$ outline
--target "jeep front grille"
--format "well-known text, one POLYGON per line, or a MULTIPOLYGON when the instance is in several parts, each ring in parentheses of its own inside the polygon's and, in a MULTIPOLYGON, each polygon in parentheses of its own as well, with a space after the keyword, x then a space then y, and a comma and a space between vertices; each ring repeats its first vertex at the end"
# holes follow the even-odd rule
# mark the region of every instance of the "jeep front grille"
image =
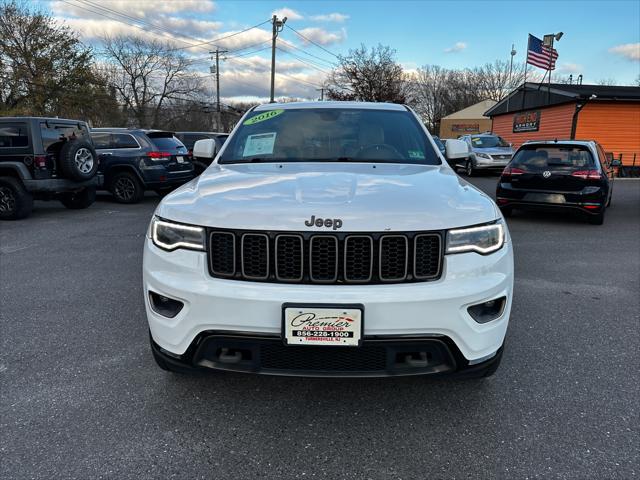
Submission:
POLYGON ((208 246, 209 268, 211 276, 229 279, 278 283, 334 284, 338 283, 361 284, 399 283, 428 281, 438 279, 441 274, 443 257, 442 232, 361 233, 274 232, 228 231, 210 229, 208 246))

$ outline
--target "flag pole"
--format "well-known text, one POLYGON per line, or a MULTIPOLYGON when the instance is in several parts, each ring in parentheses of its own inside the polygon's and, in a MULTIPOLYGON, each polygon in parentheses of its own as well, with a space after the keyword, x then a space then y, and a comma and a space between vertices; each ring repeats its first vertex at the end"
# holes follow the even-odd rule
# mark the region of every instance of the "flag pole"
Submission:
POLYGON ((527 45, 527 52, 525 60, 525 68, 524 73, 523 88, 522 103, 521 107, 522 111, 524 109, 525 101, 526 90, 527 74, 527 70, 529 53, 529 49, 530 33, 528 38, 527 45))

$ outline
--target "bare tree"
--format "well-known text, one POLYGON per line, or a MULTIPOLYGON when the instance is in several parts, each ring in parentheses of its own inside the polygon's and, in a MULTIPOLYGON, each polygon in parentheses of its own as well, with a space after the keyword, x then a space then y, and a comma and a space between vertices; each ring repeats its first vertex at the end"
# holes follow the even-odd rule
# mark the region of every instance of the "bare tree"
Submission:
POLYGON ((490 99, 499 101, 507 95, 524 81, 525 63, 515 63, 511 69, 509 61, 497 60, 495 62, 486 64, 482 66, 474 68, 470 71, 473 83, 478 92, 478 96, 484 99, 490 99))
POLYGON ((616 80, 614 78, 608 77, 610 78, 603 78, 599 79, 596 83, 597 85, 608 86, 614 86, 618 84, 616 80))
POLYGON ((130 115, 140 127, 150 126, 157 129, 163 122, 162 113, 164 107, 168 107, 174 102, 197 99, 203 88, 201 76, 191 70, 191 63, 184 54, 176 50, 169 44, 133 36, 117 36, 103 38, 105 54, 109 63, 105 68, 107 77, 130 115))
POLYGON ((339 65, 329 76, 327 87, 327 95, 329 99, 340 100, 352 100, 382 102, 405 103, 406 99, 406 86, 402 66, 395 61, 395 51, 387 46, 378 45, 370 50, 362 44, 360 48, 349 51, 348 55, 339 57, 339 65))

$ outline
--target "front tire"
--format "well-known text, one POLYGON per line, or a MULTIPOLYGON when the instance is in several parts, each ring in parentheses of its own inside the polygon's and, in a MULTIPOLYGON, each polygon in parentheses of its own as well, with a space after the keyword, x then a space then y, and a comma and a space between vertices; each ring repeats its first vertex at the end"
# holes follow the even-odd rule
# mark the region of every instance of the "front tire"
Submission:
POLYGON ((110 181, 109 190, 116 200, 117 202, 125 204, 132 204, 140 202, 144 194, 144 189, 135 175, 129 172, 122 172, 114 174, 110 181))
POLYGON ((33 207, 33 198, 31 194, 27 192, 22 183, 18 179, 11 177, 0 177, 0 220, 16 220, 25 218, 29 216, 33 207))
POLYGON ((473 177, 476 173, 476 171, 473 165, 473 161, 471 160, 467 160, 465 167, 465 172, 468 177, 473 177))
POLYGON ((95 202, 96 196, 96 187, 86 187, 80 191, 71 193, 63 194, 60 198, 61 203, 68 209, 83 209, 87 208, 95 202))

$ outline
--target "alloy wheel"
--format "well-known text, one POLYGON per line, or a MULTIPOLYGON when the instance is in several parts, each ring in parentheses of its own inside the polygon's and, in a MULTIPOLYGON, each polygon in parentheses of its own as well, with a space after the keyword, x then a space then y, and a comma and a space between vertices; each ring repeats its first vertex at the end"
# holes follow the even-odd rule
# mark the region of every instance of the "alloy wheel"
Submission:
POLYGON ((7 213, 14 211, 16 207, 16 201, 14 193, 10 188, 6 187, 0 187, 0 212, 7 213))
POLYGON ((131 179, 126 177, 120 177, 114 185, 114 192, 117 197, 125 201, 129 201, 134 198, 136 189, 135 185, 131 179))
POLYGON ((90 150, 86 148, 79 148, 75 155, 75 162, 77 167, 80 172, 86 174, 91 172, 93 168, 94 164, 94 158, 90 150))

